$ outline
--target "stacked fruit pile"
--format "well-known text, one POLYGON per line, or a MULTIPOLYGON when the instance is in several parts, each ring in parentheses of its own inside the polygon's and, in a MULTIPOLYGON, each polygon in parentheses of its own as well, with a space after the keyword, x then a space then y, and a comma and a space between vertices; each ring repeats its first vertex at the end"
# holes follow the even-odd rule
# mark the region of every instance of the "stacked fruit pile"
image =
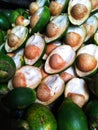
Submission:
POLYGON ((14 117, 15 122, 12 129, 10 126, 10 129, 18 130, 22 129, 29 130, 81 130, 94 130, 98 128, 98 88, 97 81, 98 83, 98 0, 57 0, 53 1, 45 0, 37 0, 34 2, 30 3, 28 9, 19 8, 12 10, 4 10, 0 12, 0 90, 1 104, 2 108, 10 114, 10 119, 14 117))

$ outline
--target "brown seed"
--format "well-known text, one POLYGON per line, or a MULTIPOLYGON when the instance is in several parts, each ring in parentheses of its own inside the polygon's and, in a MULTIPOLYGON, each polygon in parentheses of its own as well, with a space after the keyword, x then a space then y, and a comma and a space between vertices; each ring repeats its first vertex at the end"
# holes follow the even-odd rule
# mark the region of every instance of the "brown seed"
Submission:
POLYGON ((26 87, 26 80, 24 74, 19 72, 20 73, 16 73, 13 78, 12 81, 13 87, 26 87))
POLYGON ((77 4, 73 6, 71 10, 71 13, 72 17, 76 19, 77 20, 81 20, 84 16, 85 18, 86 13, 87 15, 88 10, 85 5, 81 4, 77 4))
POLYGON ((9 36, 11 32, 11 29, 8 29, 7 32, 8 37, 9 36))
POLYGON ((39 16, 35 14, 33 14, 30 19, 30 27, 32 28, 36 25, 39 20, 39 16))
POLYGON ((72 75, 66 72, 62 72, 60 75, 61 78, 66 82, 75 77, 75 76, 72 75))
POLYGON ((91 0, 92 4, 92 10, 98 8, 98 0, 91 0))
POLYGON ((20 16, 17 17, 15 21, 15 24, 18 25, 24 25, 24 17, 20 15, 20 16))
POLYGON ((84 26, 86 29, 86 36, 89 37, 93 34, 95 29, 94 25, 86 24, 84 24, 84 26))
POLYGON ((18 36, 12 33, 10 33, 8 37, 8 44, 11 48, 12 47, 18 46, 21 40, 18 36))
POLYGON ((64 43, 70 45, 72 47, 74 47, 78 45, 78 43, 79 45, 81 41, 81 37, 78 33, 72 32, 70 32, 66 34, 64 41, 64 43))
POLYGON ((25 47, 24 54, 26 58, 30 59, 34 59, 39 56, 40 52, 40 50, 37 46, 33 45, 27 45, 29 46, 25 47))
POLYGON ((47 25, 46 30, 46 35, 49 37, 53 37, 57 35, 59 31, 59 27, 58 27, 52 22, 51 22, 47 25))
POLYGON ((33 14, 37 11, 39 7, 37 3, 38 2, 31 2, 31 4, 29 6, 29 10, 31 14, 33 14))
POLYGON ((7 53, 8 56, 13 57, 15 54, 16 53, 7 53))
POLYGON ((62 10, 63 7, 61 3, 60 5, 59 3, 55 1, 51 1, 50 3, 49 10, 50 8, 50 12, 52 16, 56 16, 60 14, 62 10))
POLYGON ((85 53, 78 55, 76 61, 76 65, 78 69, 84 72, 88 72, 92 70, 96 67, 97 63, 97 61, 94 56, 91 55, 86 53, 85 53))
POLYGON ((42 84, 37 88, 36 95, 37 93, 37 98, 42 101, 44 102, 48 101, 51 97, 50 92, 50 90, 46 84, 42 84))
POLYGON ((57 47, 55 43, 50 43, 52 44, 48 44, 46 48, 46 54, 49 55, 51 51, 57 47))
POLYGON ((43 67, 40 68, 40 69, 42 76, 42 78, 44 78, 48 76, 48 75, 45 71, 43 67))
POLYGON ((83 107, 83 106, 85 103, 85 97, 83 95, 75 93, 68 93, 68 95, 67 96, 72 99, 72 101, 78 105, 79 107, 83 107))
POLYGON ((53 54, 50 58, 49 60, 49 64, 51 68, 56 69, 60 69, 65 66, 66 63, 61 56, 57 54, 53 54))

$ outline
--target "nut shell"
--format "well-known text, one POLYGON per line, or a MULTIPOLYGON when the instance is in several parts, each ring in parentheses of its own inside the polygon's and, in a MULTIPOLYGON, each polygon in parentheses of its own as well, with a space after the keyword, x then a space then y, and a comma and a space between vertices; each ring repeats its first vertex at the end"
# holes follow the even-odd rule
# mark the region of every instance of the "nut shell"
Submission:
POLYGON ((48 44, 46 48, 46 54, 49 55, 51 51, 57 47, 58 46, 54 43, 50 43, 52 44, 48 44))
POLYGON ((56 25, 54 24, 56 23, 51 22, 47 25, 46 30, 46 34, 48 37, 52 37, 56 36, 59 31, 59 27, 56 25))
POLYGON ((53 54, 50 58, 49 63, 51 67, 51 68, 56 69, 60 69, 65 66, 66 63, 61 56, 57 54, 53 54))
POLYGON ((97 63, 97 61, 94 56, 91 55, 86 53, 85 53, 78 55, 76 61, 76 65, 78 69, 84 72, 88 72, 92 70, 96 67, 97 63))
POLYGON ((30 27, 33 28, 37 23, 40 17, 36 14, 33 14, 30 19, 30 27))
POLYGON ((52 16, 56 16, 60 14, 62 10, 62 5, 55 1, 51 1, 49 8, 52 16))
POLYGON ((34 14, 39 8, 38 4, 35 2, 31 2, 31 4, 29 6, 29 10, 31 14, 34 14))
POLYGON ((81 36, 77 33, 73 32, 69 32, 68 35, 67 33, 65 38, 64 43, 70 45, 71 47, 75 47, 76 46, 80 43, 81 39, 81 36))
POLYGON ((68 97, 72 99, 72 101, 78 105, 78 106, 82 108, 85 103, 85 97, 83 95, 74 93, 68 93, 68 97))
POLYGON ((85 5, 81 4, 77 4, 73 6, 71 10, 71 13, 72 17, 76 19, 77 20, 79 20, 83 18, 84 16, 85 18, 85 14, 86 15, 88 11, 85 5))
POLYGON ((26 46, 24 51, 25 57, 26 57, 30 59, 34 59, 35 57, 39 56, 40 52, 40 50, 37 46, 33 45, 28 45, 27 48, 26 46))
POLYGON ((23 73, 16 73, 13 78, 12 81, 13 87, 26 87, 26 82, 25 77, 23 73))
POLYGON ((41 84, 37 89, 36 94, 37 94, 37 98, 41 101, 45 102, 49 100, 51 97, 50 91, 49 87, 45 84, 41 84))
POLYGON ((19 46, 17 45, 19 44, 21 39, 16 35, 12 33, 10 33, 8 37, 8 45, 11 47, 19 46))
POLYGON ((15 24, 18 25, 24 25, 24 17, 20 15, 20 16, 17 17, 15 21, 15 24))

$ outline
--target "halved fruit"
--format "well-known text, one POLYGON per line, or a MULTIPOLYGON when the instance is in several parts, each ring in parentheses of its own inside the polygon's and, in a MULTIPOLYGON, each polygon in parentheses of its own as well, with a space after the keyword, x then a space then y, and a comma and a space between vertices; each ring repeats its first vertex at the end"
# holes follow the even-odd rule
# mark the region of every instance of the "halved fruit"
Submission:
POLYGON ((49 0, 37 0, 32 2, 31 2, 29 6, 29 8, 30 14, 34 14, 38 9, 44 6, 49 6, 50 2, 49 0))
POLYGON ((95 12, 94 14, 98 19, 98 12, 95 12))
POLYGON ((56 16, 59 15, 67 9, 68 4, 69 0, 54 0, 56 1, 51 1, 49 6, 50 12, 52 16, 56 16))
POLYGON ((16 18, 15 23, 16 27, 17 25, 28 26, 30 24, 30 20, 21 15, 20 15, 16 18))
POLYGON ((70 22, 74 25, 80 25, 85 21, 87 21, 85 20, 89 17, 91 10, 91 6, 92 8, 91 3, 91 1, 89 0, 80 0, 82 1, 76 0, 70 0, 68 7, 68 15, 70 22))
POLYGON ((62 72, 61 71, 60 76, 64 81, 65 83, 72 79, 72 78, 76 77, 76 75, 75 71, 74 66, 72 66, 70 67, 62 72))
POLYGON ((62 36, 63 38, 63 36, 66 32, 69 25, 69 22, 67 14, 63 14, 56 16, 52 17, 50 21, 46 27, 46 31, 45 38, 46 43, 50 43, 60 39, 62 36))
POLYGON ((64 93, 65 97, 71 98, 73 102, 77 104, 78 106, 83 107, 85 103, 89 100, 89 90, 88 92, 86 81, 83 79, 79 78, 75 77, 77 78, 74 78, 67 82, 66 86, 65 87, 64 93))
POLYGON ((71 46, 75 51, 80 48, 80 47, 84 41, 86 36, 86 28, 82 26, 70 26, 67 31, 67 32, 64 37, 64 43, 71 46))
POLYGON ((80 48, 77 53, 76 61, 76 65, 75 69, 77 74, 79 77, 83 77, 87 76, 92 75, 97 71, 98 67, 98 46, 97 46, 93 44, 88 44, 90 45, 86 45, 80 48))
POLYGON ((36 1, 39 6, 40 7, 45 6, 49 6, 50 2, 49 0, 36 0, 36 1))
POLYGON ((7 55, 1 53, 0 56, 0 83, 4 82, 8 82, 14 75, 16 70, 16 66, 14 60, 10 57, 7 55))
POLYGON ((91 15, 84 23, 83 26, 85 26, 87 33, 85 38, 85 42, 90 39, 91 36, 96 32, 98 25, 98 20, 96 16, 95 15, 91 15))
POLYGON ((98 9, 98 0, 91 0, 92 5, 92 9, 91 12, 97 11, 98 9))
POLYGON ((28 36, 28 28, 24 26, 18 25, 20 26, 16 26, 13 28, 12 29, 10 33, 7 38, 6 42, 5 43, 5 48, 6 52, 12 52, 16 50, 22 46, 22 44, 23 46, 28 36))
POLYGON ((30 37, 29 38, 26 43, 24 51, 24 56, 25 64, 31 65, 35 64, 38 60, 40 60, 44 53, 46 45, 44 40, 42 36, 40 35, 42 34, 36 33, 30 37))
POLYGON ((50 75, 43 79, 43 80, 39 86, 37 87, 36 92, 37 98, 36 102, 38 102, 45 105, 48 105, 55 101, 63 92, 64 91, 64 87, 65 87, 63 79, 58 75, 60 74, 53 74, 55 75, 50 75))
POLYGON ((24 66, 18 69, 12 79, 9 81, 8 86, 9 89, 20 87, 28 87, 33 89, 37 87, 40 83, 42 79, 42 75, 40 69, 36 67, 27 65, 24 66))
POLYGON ((50 74, 59 73, 63 71, 73 64, 73 63, 75 59, 76 54, 74 50, 68 45, 61 45, 57 47, 55 47, 57 48, 53 50, 47 58, 45 63, 45 67, 44 67, 46 72, 50 74))
POLYGON ((39 8, 32 16, 31 14, 30 20, 30 24, 31 34, 38 33, 36 32, 41 32, 45 27, 48 23, 50 19, 50 12, 48 7, 46 6, 39 8))
POLYGON ((97 30, 94 35, 94 42, 97 46, 98 44, 98 30, 97 30))
MULTIPOLYGON (((12 58, 14 61, 16 65, 16 69, 18 69, 24 65, 25 64, 23 54, 24 56, 24 49, 22 49, 24 48, 20 49, 14 53, 14 57, 13 55, 12 58)), ((9 53, 8 54, 9 56, 9 53)))
POLYGON ((52 51, 54 49, 58 46, 62 45, 62 42, 57 40, 58 41, 52 42, 49 44, 47 44, 45 54, 44 54, 42 59, 46 60, 46 59, 48 56, 52 51))

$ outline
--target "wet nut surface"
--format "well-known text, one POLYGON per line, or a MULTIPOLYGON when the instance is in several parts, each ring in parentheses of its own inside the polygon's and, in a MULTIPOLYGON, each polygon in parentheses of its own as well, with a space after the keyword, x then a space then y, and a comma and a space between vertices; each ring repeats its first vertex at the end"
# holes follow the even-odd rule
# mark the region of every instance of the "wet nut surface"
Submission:
POLYGON ((59 28, 56 24, 55 26, 55 23, 51 22, 47 25, 46 30, 46 34, 48 37, 52 37, 56 36, 57 32, 58 34, 59 28))
POLYGON ((53 52, 51 51, 57 47, 55 43, 50 43, 52 44, 48 44, 46 48, 46 54, 49 55, 51 53, 49 52, 53 52))
POLYGON ((60 14, 62 9, 62 5, 55 1, 52 1, 50 4, 49 8, 52 15, 55 16, 60 14))
POLYGON ((12 33, 10 33, 8 37, 8 44, 10 47, 14 47, 18 45, 19 44, 21 39, 16 35, 12 33))
POLYGON ((73 32, 68 32, 70 33, 66 34, 64 42, 66 43, 64 44, 67 44, 71 46, 72 47, 73 47, 79 44, 81 40, 81 36, 77 33, 73 32))
POLYGON ((40 52, 40 50, 37 46, 33 45, 27 45, 29 46, 25 47, 25 49, 24 53, 26 57, 30 59, 34 59, 35 57, 39 56, 40 52))
POLYGON ((77 4, 73 6, 71 10, 71 14, 73 17, 74 18, 77 20, 79 20, 83 18, 87 13, 88 10, 87 9, 85 5, 81 4, 77 4))
POLYGON ((29 6, 30 13, 33 14, 37 11, 39 7, 37 3, 35 2, 31 2, 31 4, 29 6))
POLYGON ((83 53, 85 54, 82 54, 78 55, 77 59, 76 60, 76 64, 79 70, 83 71, 84 72, 88 72, 92 70, 96 67, 97 63, 97 60, 94 58, 95 57, 89 54, 83 53))
POLYGON ((38 15, 34 14, 33 14, 30 19, 30 27, 33 28, 36 24, 38 21, 40 17, 38 15))
POLYGON ((17 17, 15 23, 17 25, 24 25, 23 21, 24 23, 24 17, 20 15, 20 16, 17 17))
POLYGON ((26 87, 26 80, 24 74, 19 72, 20 73, 16 73, 12 80, 12 83, 14 87, 26 87))
POLYGON ((50 58, 49 62, 50 66, 54 69, 61 69, 63 66, 64 68, 64 66, 66 63, 61 56, 57 54, 53 54, 50 58))
POLYGON ((39 86, 37 89, 37 95, 38 99, 44 102, 48 101, 51 97, 50 90, 48 86, 44 83, 43 83, 40 85, 39 86))

